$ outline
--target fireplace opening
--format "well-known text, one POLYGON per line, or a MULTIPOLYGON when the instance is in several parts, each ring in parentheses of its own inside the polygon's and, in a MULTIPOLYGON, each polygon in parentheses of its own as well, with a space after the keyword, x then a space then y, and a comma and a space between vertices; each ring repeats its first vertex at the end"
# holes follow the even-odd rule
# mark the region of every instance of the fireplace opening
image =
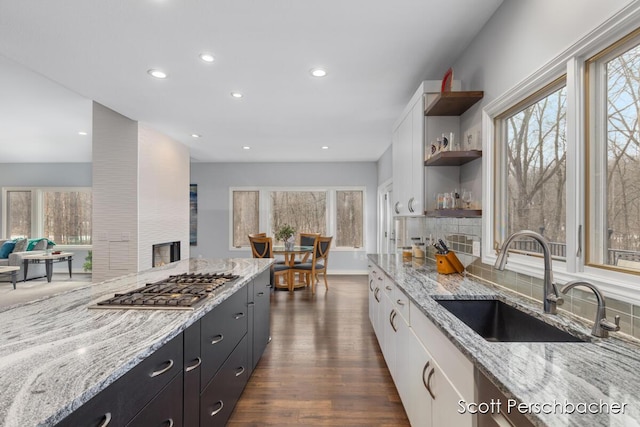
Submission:
POLYGON ((165 265, 172 262, 179 261, 180 259, 180 241, 175 241, 152 245, 152 267, 157 267, 165 265))

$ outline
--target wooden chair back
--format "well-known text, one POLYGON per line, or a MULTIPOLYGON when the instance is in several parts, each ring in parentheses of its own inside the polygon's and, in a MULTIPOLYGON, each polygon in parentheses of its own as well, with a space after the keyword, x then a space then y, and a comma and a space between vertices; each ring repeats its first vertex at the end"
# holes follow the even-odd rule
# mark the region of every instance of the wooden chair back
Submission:
POLYGON ((314 248, 313 261, 315 264, 319 260, 324 260, 324 264, 326 269, 326 263, 327 263, 332 240, 332 236, 317 236, 316 243, 314 248))
POLYGON ((250 241, 252 252, 253 258, 273 258, 273 246, 271 237, 250 237, 250 241))
POLYGON ((316 240, 320 235, 320 233, 301 233, 299 234, 300 238, 300 246, 314 246, 316 240))

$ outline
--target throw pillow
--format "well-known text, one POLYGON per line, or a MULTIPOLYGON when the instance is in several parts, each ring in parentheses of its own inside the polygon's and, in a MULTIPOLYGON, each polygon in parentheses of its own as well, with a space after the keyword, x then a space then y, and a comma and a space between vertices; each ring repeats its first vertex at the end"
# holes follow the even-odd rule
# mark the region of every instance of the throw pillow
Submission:
POLYGON ((47 243, 48 243, 47 239, 43 239, 45 238, 38 240, 33 246, 31 250, 45 250, 47 247, 47 243))
POLYGON ((7 241, 3 243, 3 244, 0 248, 0 258, 2 259, 6 259, 10 256, 9 255, 14 249, 16 243, 13 241, 7 241))
POLYGON ((26 251, 27 246, 28 242, 26 238, 21 238, 23 239, 16 239, 15 247, 14 248, 13 252, 22 252, 26 251))

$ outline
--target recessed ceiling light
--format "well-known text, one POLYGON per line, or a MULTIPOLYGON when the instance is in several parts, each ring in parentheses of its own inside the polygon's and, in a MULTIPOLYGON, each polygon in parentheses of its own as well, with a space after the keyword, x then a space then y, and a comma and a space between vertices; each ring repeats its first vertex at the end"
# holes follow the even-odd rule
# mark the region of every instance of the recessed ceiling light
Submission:
POLYGON ((214 62, 215 59, 213 55, 209 53, 204 52, 199 55, 199 56, 201 60, 205 62, 210 63, 214 62))
POLYGON ((321 68, 315 68, 310 70, 311 75, 315 77, 324 77, 327 75, 327 71, 321 68))
POLYGON ((324 150, 328 150, 330 148, 327 146, 322 146, 321 148, 324 150))
POLYGON ((152 76, 159 79, 163 79, 167 78, 167 74, 164 72, 160 70, 154 69, 150 69, 146 72, 152 76))
POLYGON ((85 136, 87 135, 87 132, 83 131, 80 131, 79 130, 78 135, 85 136))
POLYGON ((195 134, 195 133, 191 135, 193 138, 199 138, 202 136, 199 134, 195 134))
POLYGON ((239 92, 231 92, 231 96, 235 98, 239 98, 238 99, 243 97, 243 94, 239 92))
POLYGON ((250 150, 251 148, 252 147, 246 146, 241 147, 245 150, 250 150))

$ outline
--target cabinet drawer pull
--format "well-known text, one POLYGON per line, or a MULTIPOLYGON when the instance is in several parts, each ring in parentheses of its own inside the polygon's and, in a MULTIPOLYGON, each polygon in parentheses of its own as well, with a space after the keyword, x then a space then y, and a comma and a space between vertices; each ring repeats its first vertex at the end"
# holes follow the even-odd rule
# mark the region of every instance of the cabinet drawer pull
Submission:
POLYGON ((235 375, 237 377, 243 374, 245 370, 246 369, 242 366, 238 367, 240 368, 237 368, 235 375))
POLYGON ((408 206, 408 210, 412 213, 414 212, 413 205, 414 201, 414 197, 413 197, 409 199, 408 206))
POLYGON ((383 281, 383 278, 382 277, 378 277, 376 278, 380 281, 383 281))
POLYGON ((220 400, 215 404, 219 404, 220 406, 219 408, 211 412, 210 416, 212 416, 212 417, 216 415, 220 412, 221 412, 224 406, 223 401, 220 400))
POLYGON ((371 291, 374 291, 373 286, 372 288, 373 280, 374 279, 370 279, 369 286, 371 291))
POLYGON ((398 299, 397 302, 398 305, 403 306, 406 304, 400 299, 398 299))
POLYGON ((374 297, 379 304, 380 300, 378 296, 379 294, 379 290, 381 289, 377 288, 376 288, 374 292, 374 297))
POLYGON ((202 361, 203 360, 199 357, 195 358, 196 362, 194 365, 188 366, 185 370, 185 372, 189 372, 197 368, 201 365, 202 361))
POLYGON ((396 214, 399 214, 400 212, 399 208, 398 207, 398 206, 400 202, 396 202, 394 206, 394 210, 396 214))
POLYGON ((394 308, 390 313, 389 320, 390 320, 390 324, 395 333, 396 331, 397 333, 397 329, 393 321, 395 318, 397 314, 397 313, 394 308))
POLYGON ((212 345, 221 342, 224 338, 223 334, 219 334, 214 337, 211 343, 212 345))
POLYGON ((422 380, 425 387, 433 399, 435 399, 435 396, 432 390, 431 390, 429 382, 434 372, 433 368, 426 379, 425 376, 427 369, 428 371, 430 364, 430 360, 429 362, 428 360, 423 369, 422 376, 422 380))
POLYGON ((112 417, 111 413, 109 412, 107 412, 103 417, 103 421, 100 423, 98 427, 106 427, 110 424, 112 417))
POLYGON ((151 378, 158 376, 165 373, 170 370, 173 366, 174 362, 172 359, 170 359, 166 362, 168 365, 166 367, 156 371, 152 372, 150 375, 151 378))
POLYGON ((241 318, 245 317, 245 313, 243 312, 239 312, 234 315, 234 319, 237 320, 241 318))
POLYGON ((431 369, 428 375, 426 383, 427 385, 427 389, 433 400, 434 399, 435 401, 436 397, 432 390, 430 386, 430 383, 431 379, 435 372, 435 368, 431 368, 431 369))
POLYGON ((392 287, 387 285, 387 286, 384 287, 389 291, 391 291, 393 288, 392 287))
POLYGON ((257 295, 259 296, 263 296, 264 294, 265 293, 261 291, 260 293, 259 291, 257 295))
POLYGON ((164 422, 166 423, 168 427, 172 427, 174 426, 174 422, 172 418, 170 418, 164 422))
POLYGON ((250 306, 254 306, 255 304, 255 302, 248 302, 247 305, 250 306))

